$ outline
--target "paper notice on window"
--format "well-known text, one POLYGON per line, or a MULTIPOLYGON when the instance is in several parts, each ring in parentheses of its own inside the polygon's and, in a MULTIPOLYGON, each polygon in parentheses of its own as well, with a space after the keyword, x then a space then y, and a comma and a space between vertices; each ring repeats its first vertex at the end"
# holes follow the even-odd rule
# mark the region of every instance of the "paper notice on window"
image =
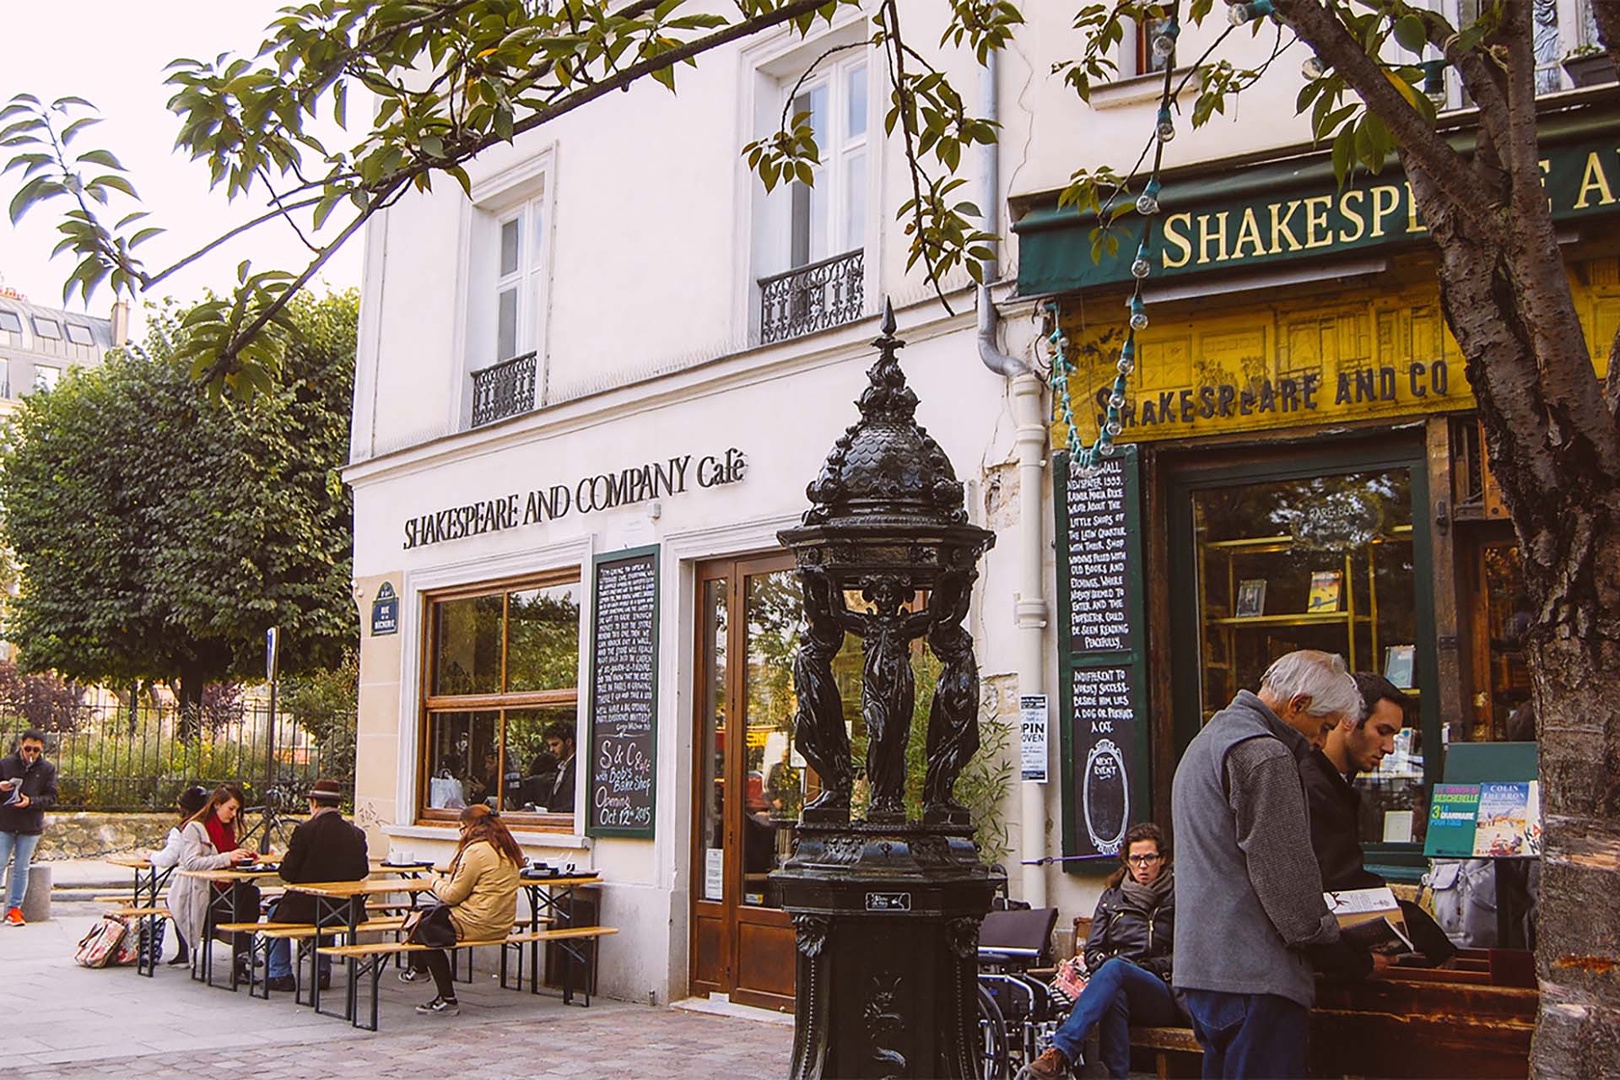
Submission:
POLYGON ((1020 700, 1021 762, 1021 776, 1024 781, 1044 783, 1048 780, 1048 699, 1046 695, 1021 695, 1020 700))
POLYGON ((723 848, 706 848, 705 853, 704 882, 704 899, 717 902, 723 900, 724 862, 723 848))

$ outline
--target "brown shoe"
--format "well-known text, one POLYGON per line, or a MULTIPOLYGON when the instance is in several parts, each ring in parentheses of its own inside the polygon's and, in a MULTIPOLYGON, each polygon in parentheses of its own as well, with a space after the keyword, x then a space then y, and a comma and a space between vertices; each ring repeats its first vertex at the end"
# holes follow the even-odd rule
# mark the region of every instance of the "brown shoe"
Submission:
POLYGON ((1066 1080, 1070 1075, 1070 1064, 1065 1054, 1055 1047, 1050 1047, 1020 1071, 1018 1080, 1066 1080))

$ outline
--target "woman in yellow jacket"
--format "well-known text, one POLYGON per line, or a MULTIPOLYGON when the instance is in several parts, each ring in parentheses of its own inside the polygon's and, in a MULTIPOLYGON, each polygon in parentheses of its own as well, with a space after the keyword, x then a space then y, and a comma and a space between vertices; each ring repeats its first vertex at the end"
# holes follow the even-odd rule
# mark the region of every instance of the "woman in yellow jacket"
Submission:
MULTIPOLYGON (((517 842, 492 810, 479 803, 464 809, 460 816, 460 840, 446 876, 433 883, 432 893, 440 902, 448 906, 457 941, 504 940, 514 926, 520 870, 525 860, 517 842)), ((431 973, 438 992, 435 998, 415 1010, 426 1015, 456 1015, 460 1012, 446 950, 438 949, 412 954, 413 967, 400 975, 409 983, 431 973)))

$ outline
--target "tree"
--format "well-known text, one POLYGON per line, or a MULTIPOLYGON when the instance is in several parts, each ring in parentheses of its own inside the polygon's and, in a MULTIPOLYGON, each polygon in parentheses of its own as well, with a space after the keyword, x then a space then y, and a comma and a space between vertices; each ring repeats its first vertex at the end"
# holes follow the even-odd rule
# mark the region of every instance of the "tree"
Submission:
MULTIPOLYGON (((1465 26, 1402 0, 1231 0, 1219 8, 1257 30, 1276 25, 1279 55, 1289 34, 1313 50, 1317 71, 1298 98, 1342 175, 1399 157, 1440 258, 1441 302, 1484 418, 1489 458, 1516 527, 1536 620, 1527 641, 1541 736, 1547 824, 1540 971, 1543 994, 1534 1065, 1548 1075, 1601 1071, 1620 1051, 1620 1016, 1613 979, 1620 957, 1620 915, 1611 901, 1620 869, 1620 341, 1612 344, 1606 385, 1596 377, 1539 181, 1531 10, 1525 0, 1472 0, 1465 26), (1478 111, 1471 140, 1440 133, 1415 60, 1426 49, 1445 59, 1478 111)), ((256 61, 186 62, 171 75, 184 148, 207 160, 217 181, 237 195, 257 181, 283 183, 271 214, 301 208, 322 219, 347 202, 355 211, 339 242, 378 209, 441 172, 466 186, 460 164, 483 149, 647 76, 674 88, 676 67, 719 45, 789 22, 801 29, 859 0, 736 0, 734 16, 684 0, 532 3, 519 0, 323 0, 283 14, 256 61), (362 83, 381 99, 374 126, 351 151, 330 151, 305 133, 303 120, 324 105, 339 113, 349 83, 362 83)), ((995 126, 968 113, 950 80, 905 42, 896 0, 872 5, 873 38, 891 82, 887 132, 906 146, 913 194, 903 207, 912 254, 933 280, 984 255, 976 207, 954 200, 963 149, 995 139, 995 126)), ((130 188, 114 158, 100 150, 72 157, 66 146, 82 129, 81 104, 18 99, 0 114, 0 138, 26 177, 11 212, 54 198, 72 199, 63 242, 81 260, 68 288, 157 282, 129 253, 143 238, 133 223, 105 226, 94 207, 130 188)), ((211 314, 210 336, 192 357, 199 371, 226 385, 261 383, 275 351, 248 352, 295 287, 310 279, 329 248, 298 279, 246 277, 233 302, 211 314)), ((1218 8, 1213 0, 1114 0, 1074 4, 1074 58, 1059 69, 1081 98, 1107 77, 1128 25, 1171 15, 1200 24, 1218 8)), ((941 45, 969 49, 981 63, 1007 43, 1032 8, 1005 0, 935 0, 949 12, 941 45)), ((784 115, 780 131, 744 149, 765 185, 809 177, 819 152, 804 117, 784 115)), ((1063 200, 1097 216, 1100 245, 1113 242, 1108 229, 1132 209, 1131 176, 1080 167, 1063 200)), ((1198 81, 1192 123, 1210 123, 1264 74, 1215 57, 1219 44, 1190 65, 1198 81)), ((1620 0, 1592 0, 1604 48, 1620 60, 1620 0)), ((1166 75, 1164 119, 1179 99, 1166 75)))
POLYGON ((263 677, 265 629, 282 627, 283 667, 289 674, 337 664, 359 638, 351 588, 352 509, 337 472, 346 459, 357 299, 352 291, 319 299, 301 296, 288 307, 290 332, 281 384, 249 403, 211 402, 180 359, 189 313, 170 308, 157 319, 144 352, 115 354, 101 367, 71 373, 53 390, 30 394, 15 417, 0 466, 4 534, 21 563, 21 589, 11 608, 7 636, 20 643, 22 664, 29 670, 54 670, 79 682, 127 685, 141 679, 174 682, 192 718, 209 681, 263 677))

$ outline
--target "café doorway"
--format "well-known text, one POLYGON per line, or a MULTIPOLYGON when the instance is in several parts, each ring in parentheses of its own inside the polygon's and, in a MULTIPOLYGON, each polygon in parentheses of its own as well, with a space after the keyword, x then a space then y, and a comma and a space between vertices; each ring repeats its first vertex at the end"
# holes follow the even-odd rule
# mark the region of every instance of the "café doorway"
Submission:
POLYGON ((794 930, 768 875, 788 857, 807 786, 814 778, 791 746, 795 703, 791 665, 802 623, 800 591, 790 556, 774 554, 700 564, 697 573, 694 804, 691 985, 693 994, 722 993, 741 1004, 790 1011, 794 1000, 795 953, 794 930))

